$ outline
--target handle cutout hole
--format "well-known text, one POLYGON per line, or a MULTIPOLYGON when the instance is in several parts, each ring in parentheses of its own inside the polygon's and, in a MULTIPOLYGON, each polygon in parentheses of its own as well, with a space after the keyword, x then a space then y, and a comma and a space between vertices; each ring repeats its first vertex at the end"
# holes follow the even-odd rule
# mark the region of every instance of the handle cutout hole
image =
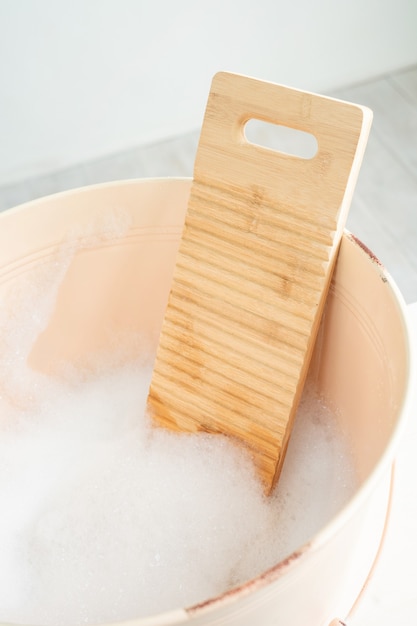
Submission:
POLYGON ((255 118, 248 120, 244 127, 244 134, 247 141, 255 145, 304 159, 312 159, 316 154, 318 150, 318 142, 314 135, 310 133, 292 128, 267 122, 255 118))

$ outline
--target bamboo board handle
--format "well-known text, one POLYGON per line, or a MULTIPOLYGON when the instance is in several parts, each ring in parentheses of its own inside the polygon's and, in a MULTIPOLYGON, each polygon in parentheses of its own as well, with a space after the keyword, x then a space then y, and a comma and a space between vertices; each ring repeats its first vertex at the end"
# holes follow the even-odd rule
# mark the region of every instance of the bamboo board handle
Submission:
POLYGON ((225 434, 242 442, 251 449, 256 466, 268 492, 273 487, 280 473, 293 421, 304 383, 348 210, 370 128, 372 113, 364 107, 230 73, 219 73, 213 79, 198 147, 188 208, 158 350, 147 404, 156 423, 175 430, 190 432, 205 431, 225 434), (318 149, 314 158, 305 159, 264 148, 246 141, 244 125, 253 118, 311 133, 317 139, 318 149))

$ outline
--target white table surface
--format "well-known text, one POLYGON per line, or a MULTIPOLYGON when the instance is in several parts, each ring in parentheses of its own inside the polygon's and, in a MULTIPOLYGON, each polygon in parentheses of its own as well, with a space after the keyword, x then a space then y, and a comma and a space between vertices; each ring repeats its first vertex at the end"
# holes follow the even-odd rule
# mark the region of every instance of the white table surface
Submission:
MULTIPOLYGON (((348 621, 348 626, 417 626, 417 454, 417 392, 415 392, 409 418, 396 456, 394 493, 391 514, 387 534, 380 557, 373 575, 355 611, 348 621)), ((417 302, 408 306, 410 322, 414 335, 413 340, 414 352, 417 359, 417 302)))

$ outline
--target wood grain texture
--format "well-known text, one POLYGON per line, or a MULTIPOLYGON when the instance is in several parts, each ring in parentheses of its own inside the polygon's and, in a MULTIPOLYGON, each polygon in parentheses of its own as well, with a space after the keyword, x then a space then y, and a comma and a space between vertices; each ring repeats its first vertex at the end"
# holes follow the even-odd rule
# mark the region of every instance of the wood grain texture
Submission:
POLYGON ((148 402, 154 420, 164 427, 187 432, 206 431, 224 434, 248 445, 267 492, 273 487, 280 473, 294 416, 300 397, 349 206, 368 135, 372 116, 370 111, 359 106, 233 74, 219 73, 213 79, 195 162, 193 183, 170 295, 161 333, 148 402), (302 159, 249 143, 244 136, 244 125, 253 118, 312 133, 318 141, 318 153, 311 159, 302 159))

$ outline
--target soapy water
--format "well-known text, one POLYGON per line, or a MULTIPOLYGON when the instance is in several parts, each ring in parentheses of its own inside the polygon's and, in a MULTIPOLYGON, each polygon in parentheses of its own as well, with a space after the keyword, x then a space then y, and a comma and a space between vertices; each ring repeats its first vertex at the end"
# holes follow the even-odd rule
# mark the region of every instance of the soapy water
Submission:
POLYGON ((67 376, 59 381, 31 370, 25 363, 34 341, 47 324, 59 284, 70 262, 70 257, 27 276, 14 300, 23 302, 1 318, 0 397, 0 622, 55 625, 115 622, 200 603, 257 576, 303 545, 339 511, 356 489, 356 479, 348 444, 338 429, 337 420, 317 396, 313 387, 307 388, 301 402, 280 481, 271 498, 265 497, 246 452, 218 434, 179 435, 151 426, 145 408, 154 355, 140 351, 141 338, 128 338, 139 346, 135 360, 122 361, 123 345, 114 359, 111 353, 89 374, 68 368, 67 376))

